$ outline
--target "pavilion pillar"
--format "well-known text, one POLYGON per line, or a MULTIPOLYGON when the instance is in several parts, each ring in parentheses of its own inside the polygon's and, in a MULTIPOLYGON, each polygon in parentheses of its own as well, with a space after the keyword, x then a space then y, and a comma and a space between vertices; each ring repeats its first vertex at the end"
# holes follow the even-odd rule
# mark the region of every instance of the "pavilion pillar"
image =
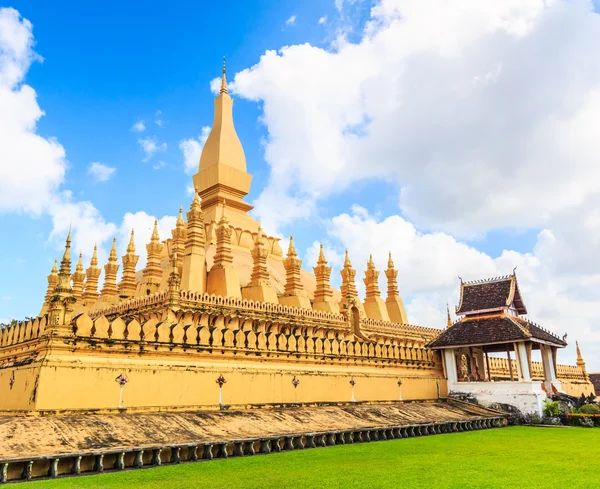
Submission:
POLYGON ((520 380, 526 382, 531 382, 531 375, 529 367, 528 355, 527 348, 524 342, 516 343, 516 351, 517 363, 519 370, 520 380))
POLYGON ((458 381, 457 374, 456 358, 454 349, 444 349, 444 358, 448 383, 451 385, 458 381))
POLYGON ((544 372, 544 377, 545 381, 550 382, 557 380, 554 364, 552 350, 551 346, 541 345, 541 349, 542 361, 544 372))

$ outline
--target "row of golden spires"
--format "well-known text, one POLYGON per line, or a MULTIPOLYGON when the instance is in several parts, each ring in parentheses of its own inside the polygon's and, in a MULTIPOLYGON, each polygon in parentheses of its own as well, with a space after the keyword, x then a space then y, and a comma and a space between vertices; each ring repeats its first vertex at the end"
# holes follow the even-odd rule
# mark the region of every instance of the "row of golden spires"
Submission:
MULTIPOLYGON (((118 263, 116 237, 114 238, 107 262, 104 266, 105 276, 102 290, 98 293, 98 281, 102 269, 98 267, 97 248, 95 244, 89 268, 84 273, 83 258, 81 252, 74 274, 70 274, 70 257, 71 235, 69 231, 59 273, 56 261, 48 278, 48 285, 42 313, 47 309, 59 285, 63 292, 70 291, 75 300, 89 307, 99 302, 110 304, 142 294, 138 289, 135 268, 140 256, 135 254, 134 233, 132 229, 126 253, 122 258, 123 270, 121 281, 117 284, 118 263)), ((181 207, 175 227, 172 231, 171 261, 176 262, 176 272, 182 276, 182 289, 193 290, 192 284, 199 283, 200 292, 206 291, 206 280, 194 281, 191 260, 184 267, 184 259, 192 254, 194 247, 204 267, 197 273, 206 274, 204 251, 206 240, 203 214, 200 200, 196 194, 187 214, 188 222, 184 221, 181 207)), ((406 314, 398 291, 396 270, 390 252, 385 273, 387 280, 387 303, 396 303, 396 313, 389 310, 380 297, 378 281, 379 275, 371 255, 367 263, 365 278, 367 316, 387 320, 406 323, 406 314)), ((267 263, 268 251, 264 233, 259 223, 252 250, 253 266, 249 287, 259 288, 260 295, 265 301, 278 302, 278 295, 271 283, 267 263)), ((147 261, 140 283, 147 287, 147 293, 152 293, 166 286, 161 265, 161 256, 164 246, 158 234, 158 220, 155 219, 153 232, 147 246, 147 261)), ((283 297, 293 297, 300 307, 311 307, 311 303, 304 289, 300 274, 302 261, 298 257, 294 244, 293 236, 290 236, 287 256, 283 261, 286 272, 286 279, 283 297)), ((331 312, 340 311, 333 299, 333 290, 330 285, 330 269, 321 243, 316 265, 313 269, 316 281, 313 303, 326 304, 331 312)), ((213 268, 233 268, 231 238, 232 230, 223 211, 216 230, 216 252, 213 268)), ((356 274, 346 250, 343 266, 341 270, 342 282, 341 288, 342 302, 357 302, 358 296, 355 281, 356 274)), ((230 295, 235 288, 225 286, 219 295, 230 295)))

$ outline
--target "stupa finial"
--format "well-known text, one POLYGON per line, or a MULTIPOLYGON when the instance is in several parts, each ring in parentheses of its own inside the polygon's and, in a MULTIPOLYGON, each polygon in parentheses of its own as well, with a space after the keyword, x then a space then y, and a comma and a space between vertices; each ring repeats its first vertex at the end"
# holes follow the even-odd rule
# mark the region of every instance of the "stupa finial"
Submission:
POLYGON ((222 71, 221 84, 220 93, 228 93, 227 87, 226 74, 226 59, 224 55, 222 63, 222 71))
POLYGON ((127 249, 126 248, 127 253, 131 253, 131 254, 135 253, 134 233, 134 229, 132 229, 129 243, 127 249))

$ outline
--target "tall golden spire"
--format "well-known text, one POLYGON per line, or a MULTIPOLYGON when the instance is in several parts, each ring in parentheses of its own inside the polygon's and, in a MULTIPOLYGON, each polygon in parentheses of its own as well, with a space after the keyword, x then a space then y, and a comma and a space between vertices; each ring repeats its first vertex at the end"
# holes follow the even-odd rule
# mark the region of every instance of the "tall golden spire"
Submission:
POLYGON ((452 325, 452 321, 448 304, 447 302, 447 328, 450 328, 452 325))
POLYGON ((80 301, 82 298, 85 276, 82 258, 82 253, 80 253, 78 263, 77 263, 75 272, 72 276, 73 288, 73 295, 77 301, 80 301))
POLYGON ((207 217, 207 222, 218 220, 217 209, 220 203, 226 200, 228 204, 230 216, 235 222, 236 227, 242 225, 247 229, 256 229, 254 223, 246 213, 253 208, 242 199, 249 193, 252 177, 247 171, 246 160, 243 148, 235 129, 233 118, 233 101, 227 90, 226 73, 225 64, 223 64, 221 76, 221 86, 220 91, 214 102, 214 117, 211 130, 202 150, 198 172, 193 178, 195 189, 202 199, 202 204, 207 217))
POLYGON ((122 298, 130 298, 135 296, 136 290, 135 269, 140 256, 135 255, 134 230, 132 229, 129 243, 126 250, 126 254, 122 256, 123 271, 120 284, 119 285, 119 296, 122 298))
POLYGON ((340 289, 342 297, 342 303, 349 301, 358 297, 358 294, 355 283, 355 279, 356 271, 352 267, 349 257, 348 250, 346 250, 345 255, 344 264, 342 270, 340 271, 342 279, 342 284, 340 289))
POLYGON ((101 291, 101 300, 109 303, 118 301, 117 274, 119 266, 117 262, 116 237, 114 237, 112 246, 107 263, 104 267, 105 272, 103 289, 101 291))
POLYGON ((102 270, 98 267, 97 246, 95 243, 93 253, 90 261, 90 265, 86 272, 86 279, 85 288, 82 296, 85 306, 91 306, 98 300, 98 280, 102 270))
POLYGON ((576 365, 581 369, 583 374, 586 379, 588 379, 588 376, 586 370, 586 365, 581 353, 579 346, 578 341, 576 341, 576 350, 577 358, 576 365))
POLYGON ((395 323, 407 324, 408 321, 402 299, 399 294, 397 282, 398 271, 395 269, 393 259, 390 251, 388 261, 388 268, 384 271, 387 279, 387 292, 386 305, 389 315, 391 321, 395 323))

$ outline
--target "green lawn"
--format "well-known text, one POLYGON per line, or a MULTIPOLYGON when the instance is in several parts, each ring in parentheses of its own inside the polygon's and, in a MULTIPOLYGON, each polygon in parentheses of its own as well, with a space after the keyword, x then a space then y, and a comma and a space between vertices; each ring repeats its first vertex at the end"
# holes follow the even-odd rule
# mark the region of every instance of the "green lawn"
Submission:
POLYGON ((160 489, 219 488, 399 488, 546 488, 571 487, 579 489, 600 487, 600 429, 508 427, 510 428, 488 430, 295 451, 161 467, 106 474, 27 483, 11 487, 45 488, 160 489))

